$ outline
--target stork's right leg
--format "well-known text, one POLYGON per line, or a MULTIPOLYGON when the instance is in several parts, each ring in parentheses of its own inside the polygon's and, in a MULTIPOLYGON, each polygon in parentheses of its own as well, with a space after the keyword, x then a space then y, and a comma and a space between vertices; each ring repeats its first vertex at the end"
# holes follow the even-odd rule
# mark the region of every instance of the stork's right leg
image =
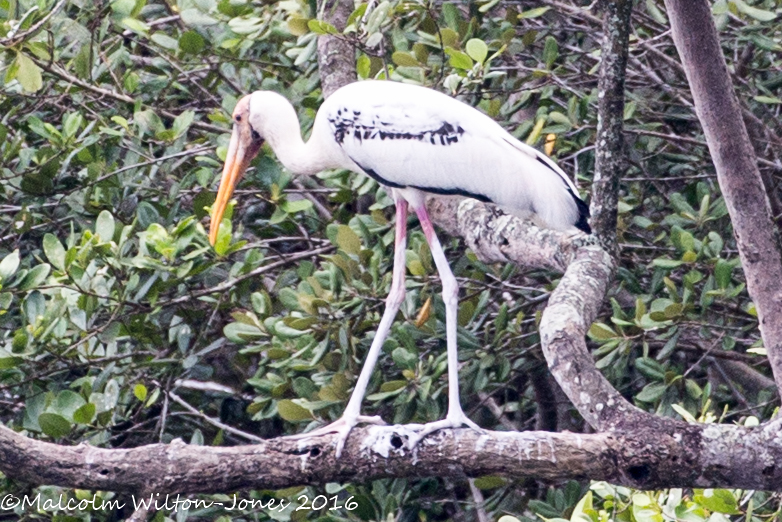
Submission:
POLYGON ((360 415, 360 408, 370 379, 383 345, 389 333, 391 326, 405 295, 405 276, 406 262, 405 258, 408 203, 394 190, 393 195, 396 207, 395 250, 392 277, 391 288, 386 300, 386 307, 359 377, 347 406, 341 418, 328 425, 310 432, 293 436, 299 439, 331 433, 338 433, 336 456, 340 456, 351 429, 361 422, 376 424, 385 424, 379 416, 370 417, 360 415))

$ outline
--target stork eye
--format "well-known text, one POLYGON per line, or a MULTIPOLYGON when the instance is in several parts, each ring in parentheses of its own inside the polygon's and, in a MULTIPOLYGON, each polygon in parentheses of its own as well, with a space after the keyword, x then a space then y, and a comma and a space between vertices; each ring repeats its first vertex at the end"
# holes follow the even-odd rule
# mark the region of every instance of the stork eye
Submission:
POLYGON ((241 122, 242 120, 242 119, 241 115, 236 115, 235 117, 235 121, 237 122, 241 122))

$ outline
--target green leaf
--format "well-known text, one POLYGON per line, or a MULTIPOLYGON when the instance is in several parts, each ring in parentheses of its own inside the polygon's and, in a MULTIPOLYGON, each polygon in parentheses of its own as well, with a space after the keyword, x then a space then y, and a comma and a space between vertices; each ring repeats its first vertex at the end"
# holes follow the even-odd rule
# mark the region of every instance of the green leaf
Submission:
POLYGON ((91 65, 90 61, 91 57, 91 44, 88 42, 82 45, 73 60, 73 66, 75 74, 81 79, 86 79, 90 77, 91 69, 91 65))
POLYGON ((411 274, 415 276, 422 276, 426 274, 426 270, 420 260, 416 258, 407 261, 406 265, 411 274))
POLYGON ((548 114, 548 117, 551 122, 565 125, 569 127, 572 126, 572 123, 568 117, 564 114, 557 111, 553 111, 548 114))
POLYGON ((597 323, 593 323, 589 330, 588 335, 592 338, 596 340, 606 340, 613 339, 619 335, 609 326, 603 323, 595 322, 597 323))
MULTIPOLYGON (((164 126, 159 116, 151 109, 140 111, 134 113, 134 122, 141 133, 156 133, 164 130, 164 126)), ((150 205, 152 205, 149 202, 141 202, 150 205)))
POLYGON ((703 394, 703 390, 694 380, 690 379, 685 379, 685 387, 689 395, 694 399, 699 399, 703 394))
POLYGON ((146 403, 145 402, 145 407, 149 407, 153 405, 157 400, 160 396, 161 390, 160 388, 155 388, 146 403))
POLYGON ((650 498, 647 494, 637 493, 632 496, 632 511, 633 519, 637 522, 663 522, 663 517, 661 513, 661 509, 657 503, 650 498))
POLYGON ((43 433, 54 439, 62 438, 70 433, 71 429, 71 424, 67 419, 60 415, 55 413, 43 412, 38 417, 38 423, 43 433))
POLYGON ((48 263, 43 263, 38 265, 29 271, 19 285, 19 289, 23 291, 38 287, 43 283, 50 273, 51 267, 48 263))
POLYGON ((483 63, 486 58, 488 54, 488 47, 484 41, 477 38, 473 38, 468 41, 465 46, 465 49, 468 55, 474 60, 479 63, 483 63))
POLYGON ((450 56, 449 63, 453 67, 465 70, 470 70, 473 66, 473 62, 471 58, 466 54, 460 51, 450 47, 445 48, 445 52, 450 56))
POLYGON ((663 383, 650 383, 643 388, 635 397, 636 400, 643 402, 649 402, 649 403, 657 401, 665 392, 667 388, 667 385, 663 383))
POLYGON ((704 489, 700 494, 696 493, 694 497, 694 501, 712 512, 717 512, 725 514, 740 514, 737 501, 734 495, 730 490, 724 489, 704 489))
POLYGON ((308 19, 297 16, 293 16, 287 20, 287 26, 290 33, 295 36, 302 36, 308 32, 309 32, 308 19))
POLYGON ((263 337, 267 337, 268 335, 256 326, 251 325, 238 322, 233 322, 226 325, 223 329, 224 335, 232 342, 239 344, 244 344, 263 337))
POLYGON ((77 409, 73 414, 73 419, 75 423, 82 424, 87 424, 91 423, 95 415, 96 411, 96 405, 93 403, 86 403, 77 409))
MULTIPOLYGON (((593 511, 593 498, 592 491, 588 491, 584 497, 579 500, 573 510, 570 520, 572 522, 586 521, 591 522, 592 520, 588 513, 593 511)), ((575 490, 576 494, 580 493, 580 486, 575 490)))
POLYGON ((371 70, 371 60, 366 54, 361 54, 357 59, 356 67, 357 73, 360 78, 366 79, 369 77, 371 70))
POLYGON ((133 32, 144 36, 148 35, 150 28, 147 24, 137 19, 128 17, 122 20, 122 25, 128 29, 133 32))
POLYGON ((661 9, 657 5, 655 0, 646 0, 646 7, 648 12, 657 23, 667 26, 668 25, 668 21, 665 15, 661 9))
POLYGON ((216 253, 221 256, 226 254, 230 247, 232 236, 232 224, 230 218, 224 218, 221 223, 218 229, 218 232, 214 247, 216 253))
POLYGON ((136 6, 136 0, 115 0, 110 4, 112 11, 116 14, 124 17, 131 16, 136 6))
POLYGON ((206 26, 218 24, 218 20, 201 10, 196 8, 181 9, 180 15, 182 22, 189 26, 206 26))
POLYGON ((195 114, 193 111, 185 111, 176 117, 173 123, 172 129, 174 132, 174 139, 178 138, 183 135, 189 129, 192 124, 194 120, 195 114))
POLYGON ((178 46, 184 52, 190 54, 199 54, 204 48, 206 43, 203 37, 197 32, 193 30, 189 30, 182 34, 179 39, 178 46))
POLYGON ((359 254, 361 250, 361 241, 357 234, 347 225, 339 225, 336 237, 336 245, 348 254, 359 254))
POLYGON ((776 18, 776 14, 772 12, 754 7, 749 5, 742 0, 730 0, 733 5, 741 12, 746 15, 759 21, 766 22, 772 21, 776 18))
POLYGON ((421 63, 413 56, 409 52, 397 51, 392 54, 392 60, 395 64, 399 66, 416 67, 420 67, 421 63))
POLYGON ((10 254, 4 257, 2 261, 0 261, 0 282, 5 283, 17 271, 20 261, 19 250, 17 249, 10 254))
POLYGON ((96 221, 96 233, 103 242, 108 242, 113 240, 115 225, 114 219, 111 213, 106 210, 100 212, 96 221))
POLYGON ((87 403, 81 395, 71 390, 62 390, 57 396, 53 406, 57 413, 61 414, 64 418, 72 418, 75 411, 87 403))
POLYGON ((48 45, 43 42, 33 42, 27 41, 25 45, 27 51, 28 51, 36 57, 42 60, 51 60, 52 58, 48 51, 48 45))
POLYGON ((479 12, 484 13, 488 12, 491 9, 496 5, 498 4, 500 0, 490 0, 479 8, 479 12))
POLYGON ((282 209, 286 212, 292 214, 308 210, 312 208, 313 206, 312 202, 306 199, 299 199, 301 200, 286 201, 281 205, 282 209))
POLYGON ((392 354, 392 358, 397 366, 402 369, 407 369, 414 370, 418 362, 418 359, 417 355, 410 352, 404 348, 398 347, 393 350, 392 354))
POLYGON ((546 13, 551 7, 537 7, 539 8, 534 8, 523 12, 518 15, 518 19, 530 19, 539 17, 546 13))
POLYGON ((487 490, 496 488, 504 485, 508 482, 504 478, 497 476, 486 476, 478 478, 474 479, 474 484, 478 489, 483 490, 487 490))
POLYGON ((380 388, 380 392, 391 392, 396 391, 403 388, 407 386, 407 381, 403 380, 394 380, 396 381, 391 381, 383 383, 380 388))
POLYGON ((448 47, 455 48, 459 45, 460 38, 458 33, 454 30, 450 28, 441 28, 440 34, 442 45, 446 48, 446 52, 448 52, 448 47))
POLYGON ((715 281, 719 288, 726 289, 730 284, 732 276, 732 272, 734 267, 733 263, 730 262, 723 259, 719 259, 714 269, 715 281))
POLYGON ((548 36, 545 41, 544 48, 542 56, 547 68, 547 69, 551 69, 554 63, 558 57, 559 53, 557 40, 553 36, 548 36))
POLYGON ((307 420, 311 420, 312 416, 311 412, 305 408, 297 404, 290 400, 280 400, 277 404, 278 413, 285 420, 293 422, 307 420))
POLYGON ((150 38, 153 42, 166 49, 170 51, 174 51, 179 47, 178 42, 176 39, 166 35, 161 32, 157 32, 152 34, 150 38))
POLYGON ((536 514, 547 519, 556 518, 560 513, 559 511, 549 504, 545 502, 538 500, 529 500, 528 507, 536 514))
POLYGON ((755 101, 766 104, 782 104, 782 99, 774 97, 759 95, 758 96, 754 96, 755 101))
POLYGON ((140 402, 144 402, 147 396, 148 391, 145 385, 141 383, 139 383, 134 386, 133 391, 134 395, 140 402))
POLYGON ((123 85, 128 92, 131 93, 135 92, 139 85, 141 80, 138 74, 133 71, 129 71, 126 75, 123 81, 123 85))
POLYGON ((338 30, 331 24, 321 20, 313 19, 308 21, 307 25, 310 31, 319 35, 324 35, 329 34, 333 35, 340 34, 338 30))
POLYGON ((355 23, 359 18, 363 17, 365 13, 368 6, 367 3, 364 2, 355 9, 349 16, 347 21, 346 26, 349 26, 355 23))
POLYGON ((75 136, 75 135, 83 124, 84 120, 83 116, 79 112, 70 113, 65 117, 63 125, 63 132, 64 136, 69 137, 75 136))
MULTIPOLYGON (((379 32, 380 27, 388 16, 389 13, 390 1, 384 0, 375 7, 370 13, 367 19, 366 26, 366 32, 370 34, 379 32)), ((373 47, 368 42, 367 47, 373 47)))
POLYGON ((662 381, 665 379, 665 368, 657 361, 651 358, 645 357, 640 357, 635 360, 635 368, 647 378, 662 381))
POLYGON ((42 77, 40 68, 28 57, 22 53, 17 53, 16 60, 17 69, 16 78, 19 82, 24 90, 28 92, 36 92, 42 88, 42 77))
POLYGON ((685 263, 680 260, 675 260, 664 258, 658 258, 653 261, 653 265, 657 267, 668 269, 675 268, 680 266, 685 263))

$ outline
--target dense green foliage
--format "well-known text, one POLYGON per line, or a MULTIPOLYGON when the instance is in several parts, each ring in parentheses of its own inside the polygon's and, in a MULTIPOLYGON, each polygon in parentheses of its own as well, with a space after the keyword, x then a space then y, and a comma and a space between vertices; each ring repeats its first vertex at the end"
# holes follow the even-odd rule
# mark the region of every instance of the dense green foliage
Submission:
MULTIPOLYGON (((271 438, 340 416, 371 340, 390 282, 393 204, 376 182, 347 172, 327 172, 295 184, 266 149, 238 189, 232 231, 226 226, 214 250, 203 231, 227 143, 230 112, 240 95, 261 88, 281 91, 296 105, 306 133, 321 99, 315 54, 317 34, 335 30, 318 19, 314 1, 161 0, 69 1, 34 30, 56 1, 0 0, 0 321, 0 410, 3 423, 28 435, 62 443, 123 447, 181 438, 193 444, 247 444, 241 432, 271 438), (224 432, 213 419, 238 429, 224 432)), ((646 410, 690 420, 751 423, 769 418, 777 404, 725 208, 669 33, 661 1, 638 3, 627 83, 628 173, 621 185, 620 220, 621 267, 602 318, 589 330, 597 364, 624 395, 646 410)), ((394 0, 359 4, 345 35, 356 43, 358 76, 421 83, 449 92, 484 110, 523 141, 540 146, 553 134, 553 155, 577 180, 587 199, 593 164, 601 16, 580 1, 434 3, 394 0)), ((465 412, 482 426, 494 429, 584 429, 546 374, 535 324, 559 275, 509 266, 485 266, 454 239, 443 241, 461 285, 459 343, 465 412)), ((439 283, 423 235, 414 227, 407 250, 408 294, 371 385, 364 409, 394 423, 433 421, 445 415, 446 394, 443 310, 439 283)), ((780 499, 770 495, 721 491, 639 494, 605 485, 572 484, 550 489, 488 477, 476 481, 494 519, 503 514, 597 520, 665 520, 713 521, 742 512, 748 521, 775 517, 780 499)), ((772 1, 717 0, 714 11, 742 103, 762 123, 755 139, 762 169, 772 178, 781 170, 767 139, 780 131, 782 34, 772 1)), ((467 485, 431 479, 308 488, 308 494, 358 498, 359 510, 320 512, 332 519, 444 520, 476 504, 467 485)), ((59 496, 59 488, 33 489, 5 478, 2 491, 59 496)), ((114 515, 98 510, 83 519, 107 520, 114 515)), ((272 514, 259 509, 246 519, 264 519, 272 514)), ((276 493, 291 500, 298 490, 276 493)))

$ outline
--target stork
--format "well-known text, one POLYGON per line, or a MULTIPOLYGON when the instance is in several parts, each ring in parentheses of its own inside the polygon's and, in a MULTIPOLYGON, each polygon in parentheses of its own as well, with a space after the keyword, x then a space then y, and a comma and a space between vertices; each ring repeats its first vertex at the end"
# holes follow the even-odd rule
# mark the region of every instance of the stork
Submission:
POLYGON ((268 91, 257 91, 240 99, 233 113, 233 131, 212 216, 209 240, 214 245, 224 211, 239 180, 266 140, 282 164, 294 174, 309 175, 331 168, 346 169, 369 176, 389 190, 396 206, 395 250, 391 286, 384 312, 343 417, 325 427, 303 434, 307 437, 329 433, 338 433, 336 453, 338 458, 353 427, 360 423, 383 424, 382 418, 360 415, 360 409, 372 372, 405 293, 406 222, 409 206, 417 215, 442 282, 446 319, 446 337, 449 393, 446 418, 421 426, 410 442, 411 447, 428 434, 440 429, 467 426, 477 430, 481 429, 465 415, 460 404, 457 350, 457 322, 458 286, 425 208, 425 193, 466 196, 492 203, 518 216, 534 215, 552 229, 590 232, 588 208, 567 175, 549 158, 518 140, 489 117, 474 108, 437 91, 423 87, 387 81, 363 81, 343 86, 323 103, 316 116, 309 141, 303 142, 299 121, 293 106, 281 95, 268 91))

